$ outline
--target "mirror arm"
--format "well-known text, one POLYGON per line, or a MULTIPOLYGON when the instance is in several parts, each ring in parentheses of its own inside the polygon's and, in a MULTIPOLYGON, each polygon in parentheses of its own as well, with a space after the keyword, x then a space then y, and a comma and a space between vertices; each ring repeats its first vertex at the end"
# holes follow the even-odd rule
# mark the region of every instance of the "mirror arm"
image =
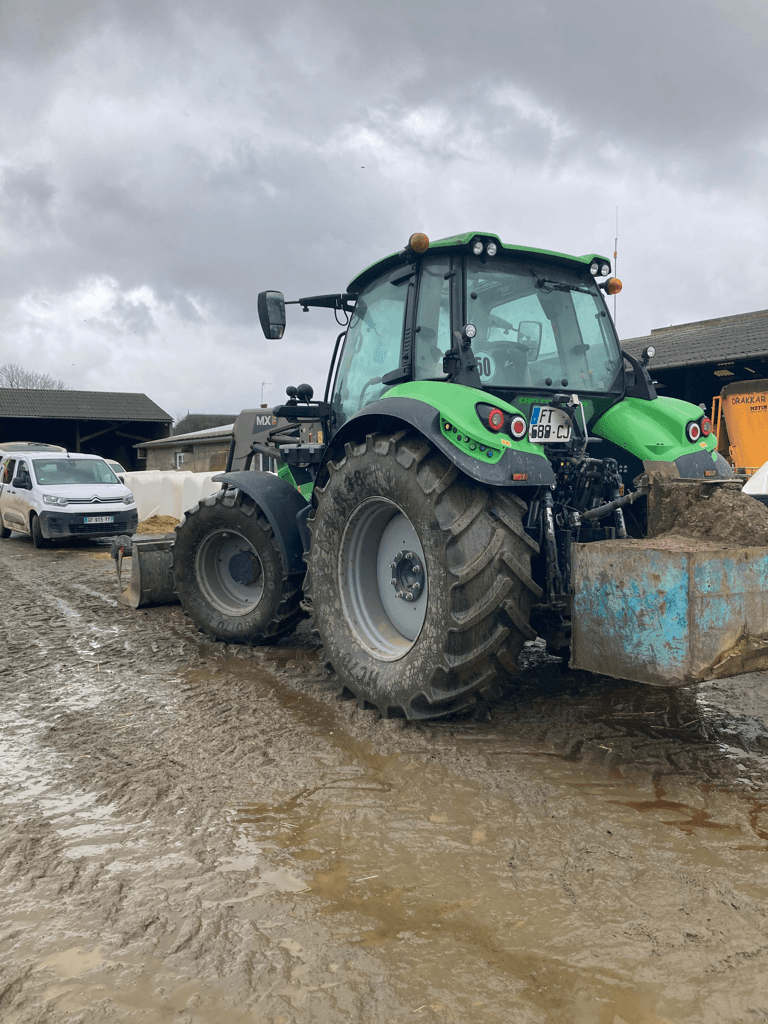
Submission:
POLYGON ((472 348, 470 338, 465 336, 462 331, 454 331, 452 336, 453 342, 452 347, 445 353, 443 361, 443 371, 449 375, 453 383, 481 389, 482 383, 472 348))
POLYGON ((313 296, 302 298, 295 300, 286 301, 286 305, 293 304, 301 306, 304 312, 308 311, 309 307, 318 308, 328 308, 348 312, 352 312, 354 308, 354 302, 356 295, 352 293, 336 293, 330 294, 313 296))
POLYGON ((635 379, 634 384, 626 388, 626 396, 651 401, 658 397, 653 382, 647 369, 640 361, 626 351, 622 349, 622 355, 625 360, 630 363, 635 373, 635 379))

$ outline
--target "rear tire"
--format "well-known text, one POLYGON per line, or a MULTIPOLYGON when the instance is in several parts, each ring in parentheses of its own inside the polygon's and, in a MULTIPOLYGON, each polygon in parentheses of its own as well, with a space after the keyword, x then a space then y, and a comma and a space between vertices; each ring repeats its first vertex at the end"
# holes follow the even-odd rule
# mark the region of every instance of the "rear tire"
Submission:
POLYGON ((43 536, 38 515, 33 514, 31 519, 30 530, 33 544, 36 549, 44 549, 50 547, 50 541, 43 536))
POLYGON ((10 537, 12 531, 6 527, 2 524, 2 520, 0 520, 0 539, 6 539, 10 537))
POLYGON ((257 644, 273 639, 293 627, 303 615, 300 605, 302 576, 286 574, 277 538, 263 512, 242 492, 222 491, 189 510, 176 530, 176 539, 172 549, 175 588, 184 610, 200 630, 218 640, 257 644))
POLYGON ((392 436, 369 435, 363 444, 347 444, 341 460, 329 463, 329 482, 315 491, 318 507, 309 522, 312 535, 307 590, 328 665, 336 671, 341 694, 356 697, 360 706, 378 709, 382 717, 437 718, 472 706, 480 699, 497 695, 501 677, 517 671, 516 659, 524 642, 537 636, 529 624, 531 603, 542 593, 530 575, 531 556, 539 549, 521 527, 525 504, 509 492, 485 487, 467 479, 423 437, 404 432, 392 436))

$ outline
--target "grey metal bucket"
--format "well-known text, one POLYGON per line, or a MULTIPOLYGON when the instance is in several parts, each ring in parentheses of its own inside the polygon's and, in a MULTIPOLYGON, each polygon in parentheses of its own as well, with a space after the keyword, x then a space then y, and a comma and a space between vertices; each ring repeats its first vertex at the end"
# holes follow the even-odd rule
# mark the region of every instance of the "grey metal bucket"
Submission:
POLYGON ((179 603, 175 590, 172 569, 172 548, 176 535, 172 533, 162 537, 132 538, 126 536, 116 537, 111 546, 111 553, 116 562, 118 585, 118 603, 134 609, 146 606, 179 603), (123 559, 126 555, 132 558, 130 583, 125 588, 122 577, 123 559))

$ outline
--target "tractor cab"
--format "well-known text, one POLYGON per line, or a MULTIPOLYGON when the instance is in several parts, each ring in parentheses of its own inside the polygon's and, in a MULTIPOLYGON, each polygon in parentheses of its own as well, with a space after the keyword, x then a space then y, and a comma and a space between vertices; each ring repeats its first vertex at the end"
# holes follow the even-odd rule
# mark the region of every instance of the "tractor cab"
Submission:
POLYGON ((352 282, 347 292, 356 298, 334 384, 331 405, 334 431, 366 405, 383 397, 390 387, 408 381, 440 381, 472 385, 515 404, 526 394, 547 402, 555 393, 566 391, 602 399, 595 410, 599 414, 623 396, 625 385, 621 348, 601 292, 615 293, 621 286, 615 277, 597 284, 610 273, 610 263, 600 256, 571 257, 548 251, 502 244, 496 236, 469 234, 429 243, 424 236, 414 236, 405 252, 394 254, 367 269, 352 282))

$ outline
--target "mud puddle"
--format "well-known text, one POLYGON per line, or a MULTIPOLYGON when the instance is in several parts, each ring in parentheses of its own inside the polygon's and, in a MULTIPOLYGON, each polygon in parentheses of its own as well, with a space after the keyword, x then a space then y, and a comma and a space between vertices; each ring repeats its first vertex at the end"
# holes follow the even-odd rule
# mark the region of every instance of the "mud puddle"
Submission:
POLYGON ((718 937, 740 921, 746 900, 756 919, 741 935, 744 959, 764 952, 763 902, 768 892, 768 803, 644 768, 587 763, 571 754, 518 748, 515 733, 499 722, 490 730, 464 723, 423 730, 431 742, 460 760, 467 740, 486 740, 478 751, 489 777, 482 782, 401 754, 383 757, 341 732, 333 738, 350 773, 294 794, 278 804, 255 803, 236 808, 232 824, 241 840, 283 852, 312 895, 324 902, 317 914, 328 919, 334 938, 374 950, 391 972, 399 998, 430 1019, 494 1021, 513 1019, 628 1022, 742 1019, 737 1013, 763 1013, 768 989, 760 982, 748 998, 733 993, 717 962, 718 937), (694 923, 703 891, 720 896, 704 921, 694 923), (733 880, 744 873, 748 879, 736 902, 725 899, 733 880), (700 970, 693 967, 709 945, 715 960, 700 970))
POLYGON ((0 1019, 17 1024, 131 1022, 397 1022, 637 1024, 762 1021, 768 1017, 768 692, 763 672, 687 690, 655 690, 563 671, 536 647, 528 649, 524 671, 497 706, 435 726, 382 722, 337 699, 306 630, 269 649, 225 648, 198 635, 175 607, 136 612, 114 606, 114 568, 98 549, 35 552, 26 540, 0 542, 0 627, 6 658, 0 666, 0 762, 0 1019))

